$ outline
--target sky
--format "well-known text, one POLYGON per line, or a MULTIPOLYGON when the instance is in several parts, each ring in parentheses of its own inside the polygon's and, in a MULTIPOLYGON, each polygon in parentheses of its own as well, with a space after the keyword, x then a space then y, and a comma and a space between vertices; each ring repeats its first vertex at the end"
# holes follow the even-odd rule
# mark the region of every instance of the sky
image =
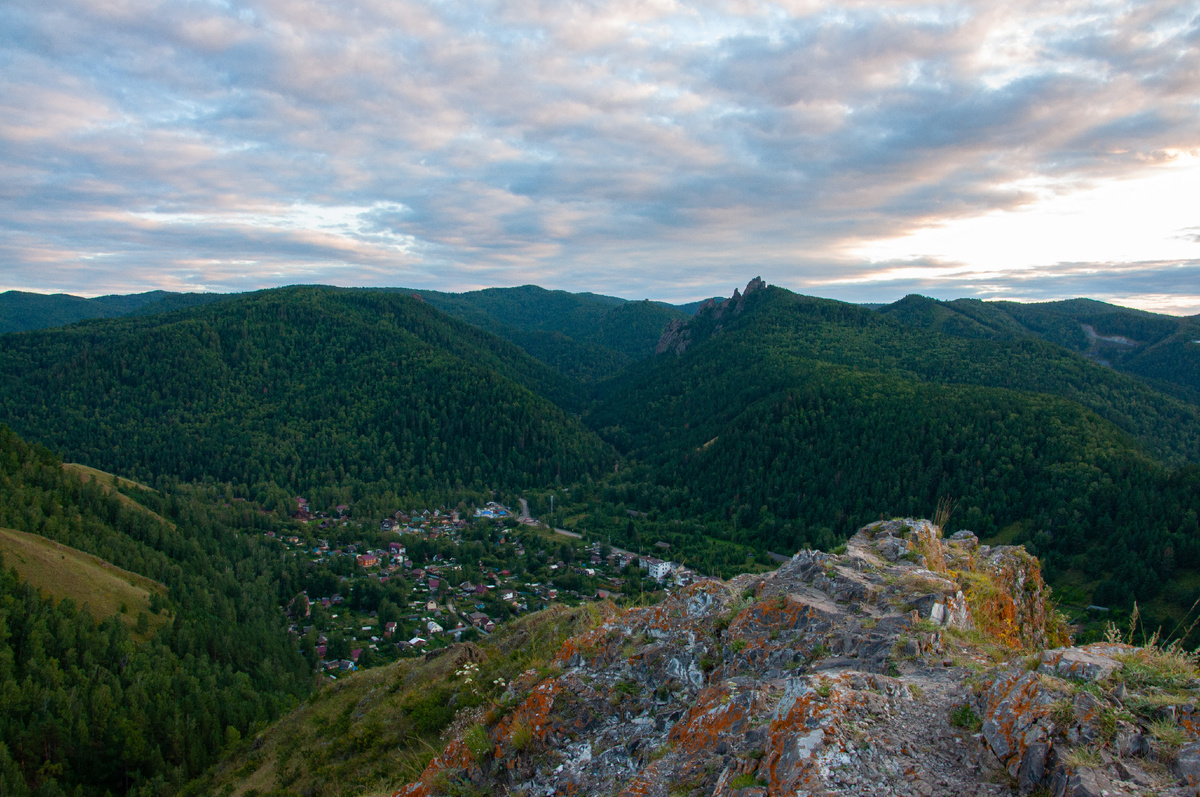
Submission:
POLYGON ((892 301, 907 294, 1035 301, 1082 296, 1174 314, 1200 314, 1200 1, 905 2, 569 0, 6 0, 0 6, 0 289, 101 295, 153 290, 229 292, 300 283, 465 290, 522 284, 680 302, 729 293, 755 276, 798 292, 854 301, 892 301))

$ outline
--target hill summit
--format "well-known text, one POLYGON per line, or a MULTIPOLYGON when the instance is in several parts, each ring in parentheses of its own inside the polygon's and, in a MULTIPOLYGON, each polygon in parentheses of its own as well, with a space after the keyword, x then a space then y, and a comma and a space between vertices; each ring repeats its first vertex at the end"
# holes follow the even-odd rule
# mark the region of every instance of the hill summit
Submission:
MULTIPOLYGON (((1198 684, 1194 663, 1174 650, 1112 642, 1072 648, 1042 580, 1038 561, 1019 547, 981 545, 965 530, 945 541, 930 521, 906 519, 874 523, 857 531, 840 555, 803 550, 773 573, 697 582, 656 606, 631 609, 564 643, 548 671, 529 670, 506 685, 497 700, 456 717, 454 736, 416 781, 395 792, 406 797, 446 794, 793 795, 948 795, 1053 793, 1058 795, 1193 794, 1200 771, 1200 723, 1192 719, 1198 684)), ((461 659, 457 689, 470 691, 486 657, 466 648, 444 654, 461 659)))

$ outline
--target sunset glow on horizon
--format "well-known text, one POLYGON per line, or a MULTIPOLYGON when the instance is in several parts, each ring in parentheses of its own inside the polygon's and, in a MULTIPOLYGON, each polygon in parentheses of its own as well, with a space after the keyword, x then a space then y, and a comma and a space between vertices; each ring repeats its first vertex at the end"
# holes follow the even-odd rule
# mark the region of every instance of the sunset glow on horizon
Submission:
POLYGON ((785 2, 430 3, 131 0, 117 2, 13 0, 0 13, 0 288, 93 295, 157 290, 229 292, 300 283, 463 290, 521 284, 679 302, 728 293, 756 274, 791 290, 853 301, 892 301, 908 293, 1036 301, 1085 296, 1178 315, 1200 311, 1200 3, 1069 0, 1057 3, 903 2, 884 4, 785 2))

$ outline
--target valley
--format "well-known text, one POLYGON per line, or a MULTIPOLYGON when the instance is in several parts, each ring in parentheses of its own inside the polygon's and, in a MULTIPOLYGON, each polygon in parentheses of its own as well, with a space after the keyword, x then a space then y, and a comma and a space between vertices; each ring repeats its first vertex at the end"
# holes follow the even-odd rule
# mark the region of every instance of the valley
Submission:
MULTIPOLYGON (((854 533, 870 523, 950 509, 938 527, 1034 554, 1079 643, 1101 639, 1107 622, 1137 622, 1197 645, 1189 611, 1200 597, 1200 356, 1193 319, 1175 319, 1082 300, 1034 305, 910 298, 870 308, 795 294, 755 279, 731 297, 686 307, 524 287, 463 293, 302 286, 218 297, 157 296, 95 304, 20 299, 22 331, 0 336, 0 523, 5 584, 0 609, 0 675, 14 701, 0 721, 0 782, 43 793, 203 794, 220 782, 236 792, 336 794, 340 778, 364 793, 417 777, 446 744, 456 713, 432 697, 471 700, 445 679, 477 664, 505 683, 562 665, 557 652, 569 639, 636 607, 671 605, 715 579, 771 579, 797 551, 842 552, 854 533), (69 707, 78 692, 90 695, 87 727, 73 725, 69 707), (357 709, 365 685, 390 692, 380 708, 357 709), (97 695, 101 686, 126 701, 115 715, 97 695), (55 708, 34 722, 37 701, 55 708)), ((458 709, 481 707, 504 691, 488 690, 458 709)))

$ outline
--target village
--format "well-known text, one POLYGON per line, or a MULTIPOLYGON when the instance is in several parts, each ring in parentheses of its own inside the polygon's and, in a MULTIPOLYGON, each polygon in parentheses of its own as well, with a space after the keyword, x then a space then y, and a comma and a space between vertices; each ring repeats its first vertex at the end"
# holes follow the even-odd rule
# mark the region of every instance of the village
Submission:
POLYGON ((290 629, 315 668, 334 680, 340 674, 426 653, 455 643, 485 638, 510 619, 557 602, 572 605, 591 600, 656 602, 696 577, 695 571, 666 559, 670 546, 660 541, 653 549, 662 556, 640 556, 576 534, 557 532, 496 502, 464 511, 438 509, 396 513, 370 523, 349 518, 349 507, 340 505, 330 512, 313 512, 305 498, 296 498, 298 534, 275 538, 291 555, 310 559, 306 588, 286 605, 290 629))

